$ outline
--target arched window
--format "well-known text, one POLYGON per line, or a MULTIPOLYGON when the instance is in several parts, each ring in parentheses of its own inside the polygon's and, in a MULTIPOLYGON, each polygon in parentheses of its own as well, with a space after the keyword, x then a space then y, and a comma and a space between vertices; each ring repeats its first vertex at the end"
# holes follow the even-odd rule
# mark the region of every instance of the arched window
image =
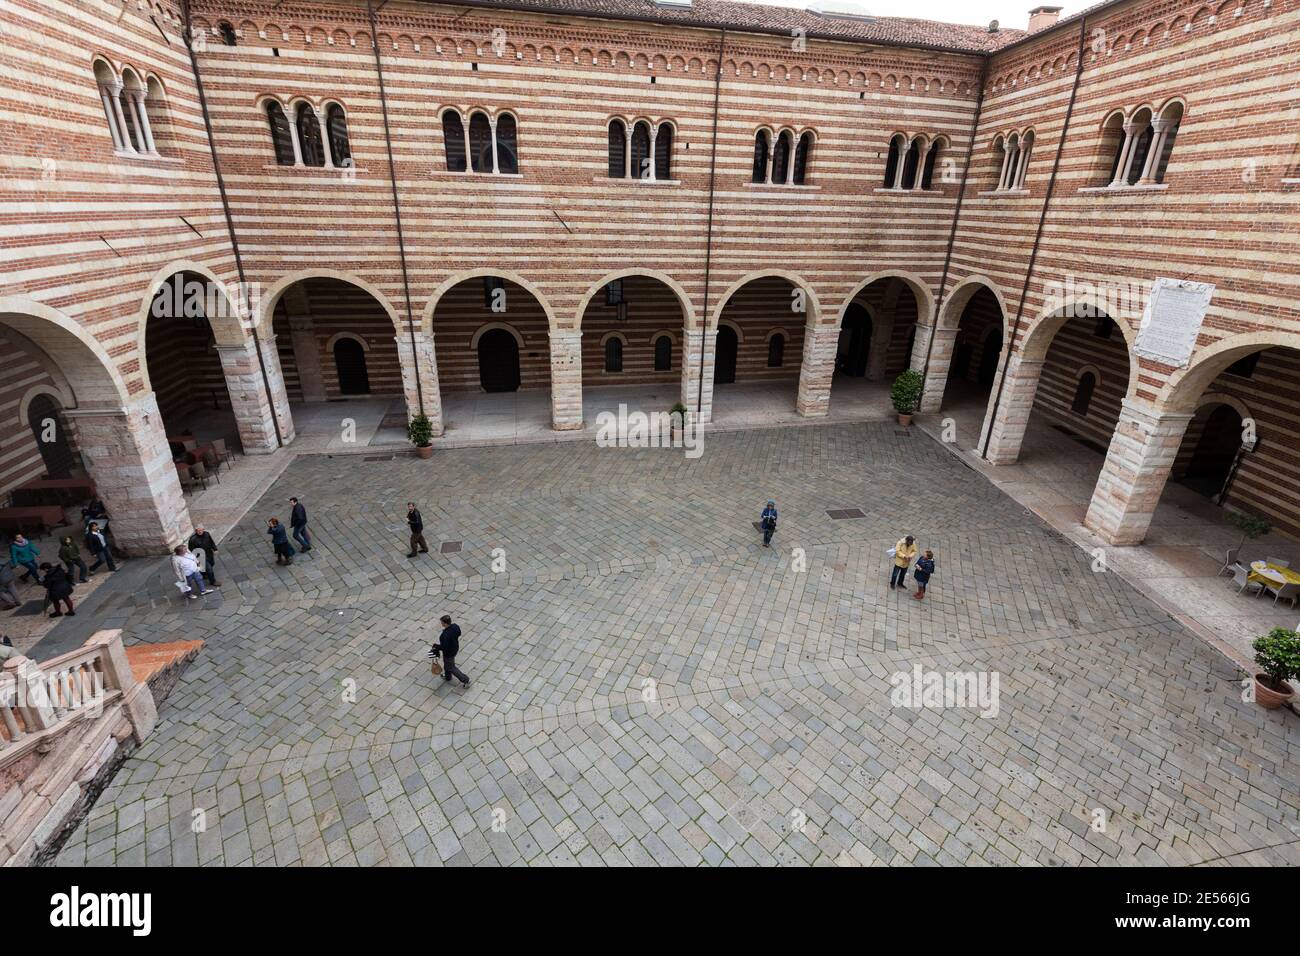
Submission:
POLYGON ((276 161, 278 165, 292 166, 296 163, 293 141, 293 134, 288 121, 280 104, 273 100, 268 100, 265 105, 276 161))
POLYGON ((148 145, 142 131, 143 88, 138 78, 130 71, 124 74, 121 91, 119 97, 125 125, 125 139, 131 149, 138 153, 148 152, 148 145))
POLYGON ((1025 132, 1021 141, 1020 152, 1017 165, 1018 167, 1014 182, 1013 189, 1024 189, 1026 180, 1027 172, 1035 139, 1034 131, 1030 130, 1025 132))
POLYGON ((237 45, 237 35, 233 26, 227 21, 221 21, 219 25, 219 31, 224 45, 233 47, 237 45))
POLYGON ((1083 416, 1087 415, 1097 382, 1096 375, 1090 371, 1085 373, 1079 378, 1072 404, 1072 411, 1076 414, 1083 416))
POLYGON ((1018 134, 1012 134, 1007 137, 1004 146, 1004 161, 1001 180, 998 188, 1004 190, 1013 189, 1019 162, 1020 150, 1018 134))
POLYGON ((485 113, 476 112, 471 115, 469 125, 469 149, 472 171, 478 173, 489 173, 493 171, 492 152, 492 133, 490 121, 485 113))
POLYGON ((1151 163, 1148 182, 1163 183, 1167 168, 1183 115, 1182 103, 1175 102, 1165 107, 1160 116, 1154 123, 1156 130, 1156 140, 1152 148, 1154 158, 1151 163))
POLYGON ((762 183, 766 181, 768 165, 768 157, 770 141, 768 131, 759 129, 755 136, 755 143, 752 176, 752 183, 762 183))
POLYGON ((772 169, 772 183, 786 184, 790 168, 792 137, 790 131, 782 131, 777 138, 773 152, 772 169))
POLYGON ((465 172, 467 168, 466 145, 464 129, 460 114, 454 110, 448 109, 442 114, 442 122, 447 169, 451 172, 465 172))
POLYGON ((1128 171, 1125 181, 1130 185, 1136 185, 1141 178, 1153 142, 1154 130, 1150 122, 1145 122, 1136 138, 1128 164, 1128 171))
POLYGON ((895 187, 897 180, 901 158, 903 139, 896 136, 890 141, 883 182, 883 188, 890 189, 895 187))
POLYGON ((807 167, 813 142, 812 132, 805 132, 800 136, 794 157, 793 184, 803 185, 805 183, 807 167))
POLYGON ((325 163, 325 158, 319 123, 314 109, 309 103, 301 103, 297 105, 296 122, 300 150, 303 164, 307 166, 322 167, 325 163))
POLYGON ((605 342, 605 372, 614 373, 623 372, 623 342, 616 336, 612 336, 605 342))
POLYGON ((1124 117, 1117 112, 1107 119, 1102 131, 1101 147, 1102 157, 1109 156, 1109 162, 1104 166, 1105 178, 1097 182, 1098 186, 1116 183, 1120 171, 1119 166, 1124 153, 1127 137, 1124 127, 1124 117))
POLYGON ((350 164, 351 157, 346 116, 343 108, 340 104, 332 103, 326 110, 326 121, 329 146, 333 164, 337 167, 343 167, 350 164))
POLYGON ((920 154, 920 137, 915 137, 911 142, 905 156, 904 160, 900 187, 905 190, 911 190, 916 186, 920 154))
POLYGON ((653 171, 650 154, 650 128, 648 122, 640 121, 634 125, 631 140, 631 174, 633 178, 644 179, 653 179, 653 171))
POLYGON ((783 362, 785 343, 785 336, 780 333, 776 333, 769 339, 768 348, 767 367, 772 368, 783 367, 783 362))
POLYGON ((921 177, 920 188, 924 190, 930 189, 932 185, 934 169, 942 148, 942 141, 936 140, 930 147, 926 155, 921 177))
POLYGON ((654 349, 654 371, 671 371, 672 339, 667 335, 661 335, 655 340, 654 349))
POLYGON ((514 115, 507 113, 503 113, 498 117, 496 127, 496 138, 497 172, 505 174, 517 174, 519 169, 517 139, 517 125, 514 115))
POLYGON ((671 157, 673 141, 673 128, 671 124, 665 122, 658 125, 654 146, 654 179, 666 181, 671 179, 671 157))
POLYGON ((613 178, 625 178, 627 174, 627 141, 626 126, 623 121, 616 119, 610 122, 608 130, 608 177, 613 178))

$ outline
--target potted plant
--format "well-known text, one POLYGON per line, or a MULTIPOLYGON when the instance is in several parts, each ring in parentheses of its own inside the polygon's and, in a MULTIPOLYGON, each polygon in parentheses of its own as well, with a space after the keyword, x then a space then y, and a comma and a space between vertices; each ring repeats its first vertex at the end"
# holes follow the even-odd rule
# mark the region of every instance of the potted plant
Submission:
POLYGON ((687 420, 688 413, 688 409, 682 402, 678 401, 669 410, 672 437, 674 441, 680 438, 687 420))
POLYGON ((899 425, 909 426, 922 396, 924 379, 920 372, 908 368, 895 379, 891 388, 890 397, 894 408, 898 414, 899 425))
POLYGON ((1268 521, 1258 516, 1246 512, 1230 511, 1227 516, 1230 523, 1243 534, 1238 546, 1238 550, 1244 545, 1247 539, 1254 539, 1269 533, 1272 529, 1268 521))
POLYGON ((418 457, 425 459, 431 458, 433 449, 431 443, 433 432, 432 423, 426 415, 418 413, 409 420, 407 428, 409 440, 415 445, 418 457))
POLYGON ((1256 702, 1268 709, 1276 709, 1289 701, 1293 695, 1293 690, 1288 683, 1289 679, 1300 678, 1300 635, 1294 630, 1282 627, 1274 627, 1268 635, 1259 637, 1251 644, 1255 652, 1255 662, 1263 671, 1254 676, 1256 702))

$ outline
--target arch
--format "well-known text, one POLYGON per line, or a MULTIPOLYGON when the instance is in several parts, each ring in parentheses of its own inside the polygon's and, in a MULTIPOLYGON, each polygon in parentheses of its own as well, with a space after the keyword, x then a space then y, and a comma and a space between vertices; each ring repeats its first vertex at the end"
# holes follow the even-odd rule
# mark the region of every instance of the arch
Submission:
POLYGON ((1044 361, 1055 337, 1068 320, 1075 317, 1099 318, 1104 315, 1118 327, 1124 339, 1129 360, 1129 372, 1125 397, 1131 399, 1135 397, 1139 373, 1139 361, 1134 349, 1136 332, 1129 324, 1102 310, 1096 309, 1095 305, 1084 296, 1070 299, 1063 305, 1055 306, 1042 315, 1023 332, 1017 351, 1022 361, 1044 361))
POLYGON ((88 402, 118 408, 130 402, 130 393, 120 373, 101 344, 80 324, 62 312, 24 296, 0 296, 0 327, 12 329, 41 351, 57 366, 68 381, 74 383, 75 407, 84 407, 88 402))
POLYGON ((434 289, 424 309, 421 320, 421 330, 427 335, 433 335, 433 319, 438 303, 445 294, 456 286, 471 279, 489 276, 503 279, 516 285, 528 292, 540 305, 547 318, 549 329, 553 331, 560 327, 556 320, 554 310, 535 284, 511 270, 487 268, 479 268, 467 270, 454 274, 434 289))
POLYGON ((606 333, 599 339, 599 345, 603 348, 607 341, 612 338, 616 338, 620 340, 624 346, 629 344, 627 335, 621 331, 614 330, 606 333))
POLYGON ((160 289, 177 275, 188 272, 202 277, 218 287, 226 304, 225 314, 211 315, 206 316, 216 344, 224 346, 243 346, 247 343, 246 323, 239 315, 227 292, 227 283, 218 277, 214 271, 199 263, 189 260, 180 260, 169 264, 156 272, 147 287, 140 309, 137 314, 135 335, 136 353, 139 358, 139 371, 146 390, 153 390, 148 367, 146 346, 148 322, 155 297, 160 289))
POLYGON ((1242 420, 1251 419, 1255 417, 1245 402, 1234 396, 1218 392, 1206 392, 1200 396, 1195 405, 1195 411, 1199 411, 1203 408, 1212 405, 1227 405, 1234 409, 1242 420))
POLYGON ((719 299, 709 319, 709 324, 706 331, 716 331, 722 311, 735 293, 742 287, 755 280, 770 277, 781 278, 804 291, 807 301, 806 319, 805 324, 809 327, 819 324, 821 313, 820 304, 815 292, 809 284, 798 275, 787 270, 774 269, 752 271, 733 282, 719 299))
POLYGON ((675 295, 682 310, 684 328, 694 328, 696 320, 689 296, 679 282, 660 270, 630 268, 607 274, 589 289, 579 301, 575 314, 576 318, 575 328, 581 329, 581 323, 591 299, 613 281, 634 276, 642 276, 652 278, 667 286, 675 295))
POLYGON ((1253 353, 1272 348, 1285 348, 1300 351, 1300 333, 1277 330, 1243 333, 1222 339, 1198 351, 1189 366, 1173 374, 1163 392, 1156 398, 1155 406, 1162 411, 1193 411, 1201 395, 1220 374, 1236 361, 1253 353))
POLYGON ((75 407, 75 399, 71 392, 61 382, 54 385, 43 383, 31 386, 25 391, 20 399, 17 407, 18 421, 22 427, 26 428, 28 424, 29 409, 33 400, 42 394, 53 397, 63 409, 75 407))
POLYGON ((391 319, 396 335, 404 332, 404 325, 397 312, 382 292, 373 284, 353 274, 326 268, 312 268, 289 274, 276 281, 257 303, 255 323, 259 338, 269 334, 276 304, 287 289, 306 279, 317 278, 328 278, 344 282, 360 288, 377 301, 391 319))
POLYGON ((861 292, 876 281, 889 278, 897 278, 906 283, 917 300, 918 308, 917 325, 932 326, 935 313, 935 301, 932 293, 922 278, 917 274, 909 271, 888 269, 873 273, 856 285, 845 299, 838 312, 836 327, 842 325, 847 309, 861 292))
POLYGON ((662 337, 667 336, 675 347, 678 343, 678 338, 676 333, 669 329, 659 329, 650 334, 647 339, 648 344, 654 345, 657 340, 662 337))
POLYGON ((789 329, 783 326, 777 326, 768 330, 764 337, 764 343, 770 342, 773 337, 778 334, 788 339, 791 333, 789 329))
POLYGON ((370 345, 363 337, 353 332, 347 331, 341 331, 331 336, 327 341, 325 348, 328 353, 333 354, 334 346, 339 340, 348 339, 355 341, 360 345, 363 351, 370 352, 370 345))
POLYGON ((739 344, 743 344, 744 340, 743 332, 739 324, 730 319, 722 319, 720 325, 725 326, 733 331, 739 344))
POLYGON ((508 332, 515 340, 521 351, 525 346, 524 340, 521 334, 514 326, 504 322, 489 322, 479 327, 472 336, 470 342, 470 348, 476 350, 483 335, 494 330, 502 330, 508 332))
POLYGON ((939 329, 957 329, 963 312, 970 301, 981 289, 985 289, 991 293, 996 300, 1002 316, 1002 328, 1004 342, 1009 338, 1008 311, 1004 297, 996 282, 983 273, 968 276, 957 284, 949 294, 943 304, 942 311, 937 324, 939 329))

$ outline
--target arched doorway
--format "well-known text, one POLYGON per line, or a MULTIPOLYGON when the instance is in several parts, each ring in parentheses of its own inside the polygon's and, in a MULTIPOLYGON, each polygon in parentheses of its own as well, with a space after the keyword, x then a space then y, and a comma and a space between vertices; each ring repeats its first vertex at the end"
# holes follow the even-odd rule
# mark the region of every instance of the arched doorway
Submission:
POLYGON ((942 383, 942 391, 938 396, 939 407, 954 414, 959 422, 959 432, 976 432, 987 408, 990 390, 997 377, 1003 342, 1004 317, 998 298, 989 287, 976 280, 970 280, 955 289, 944 309, 937 337, 952 336, 951 357, 945 370, 942 349, 931 347, 929 375, 942 383), (968 427, 960 428, 969 419, 968 427))
POLYGON ((1211 404, 1202 408, 1190 423, 1174 467, 1176 480, 1204 497, 1217 502, 1221 494, 1226 491, 1227 482, 1237 463, 1243 447, 1243 419, 1237 409, 1227 404, 1211 404))
POLYGON ((521 382, 520 360, 518 344, 514 336, 506 329, 496 328, 485 331, 479 338, 477 349, 480 384, 485 392, 513 392, 519 389, 521 382))
POLYGON ((714 385, 735 384, 739 349, 739 340, 735 329, 728 325, 719 325, 717 332, 714 371, 714 385))
POLYGON ((870 314, 860 303, 854 302, 848 306, 841 324, 835 363, 836 374, 852 378, 866 377, 868 365, 873 327, 870 314))
POLYGON ((79 468, 79 458, 72 448, 60 405, 46 392, 33 397, 28 406, 28 423, 45 469, 46 477, 60 479, 70 477, 74 469, 79 468))
POLYGON ((370 393, 370 384, 365 349, 362 343, 351 337, 340 337, 334 343, 333 352, 339 391, 342 395, 366 395, 370 393))
POLYGON ((1002 331, 1000 327, 989 332, 985 337, 981 346, 977 382, 980 387, 986 391, 991 388, 996 378, 1001 353, 1003 345, 1002 331))

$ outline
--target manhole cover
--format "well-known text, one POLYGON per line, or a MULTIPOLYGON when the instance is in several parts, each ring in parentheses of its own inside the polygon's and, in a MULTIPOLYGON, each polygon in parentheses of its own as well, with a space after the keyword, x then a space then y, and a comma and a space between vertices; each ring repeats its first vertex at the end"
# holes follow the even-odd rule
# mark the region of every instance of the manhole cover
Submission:
POLYGON ((13 616, 27 616, 38 615, 42 613, 46 602, 42 599, 34 599, 24 603, 14 611, 13 616))
POLYGON ((457 540, 455 541, 445 541, 441 543, 440 549, 440 553, 444 554, 459 553, 462 549, 462 541, 457 540))
POLYGON ((867 517, 861 509, 852 508, 854 509, 848 509, 826 510, 827 515, 833 520, 858 519, 867 517))

